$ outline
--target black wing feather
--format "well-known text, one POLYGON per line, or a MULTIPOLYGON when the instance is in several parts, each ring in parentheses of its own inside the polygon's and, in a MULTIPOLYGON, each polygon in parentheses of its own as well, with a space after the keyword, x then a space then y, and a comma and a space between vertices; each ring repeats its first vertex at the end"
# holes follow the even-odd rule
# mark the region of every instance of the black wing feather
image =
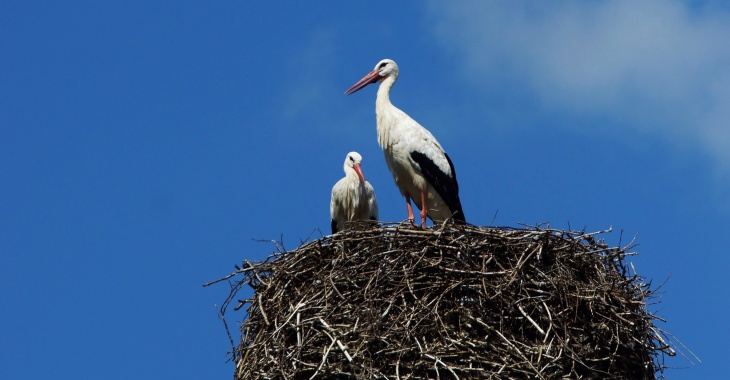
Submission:
POLYGON ((421 172, 426 179, 434 188, 447 205, 453 216, 454 220, 465 222, 465 218, 458 194, 459 188, 454 167, 452 162, 448 155, 444 153, 451 170, 452 177, 442 171, 429 157, 422 153, 417 151, 410 152, 411 158, 420 166, 421 172))
POLYGON ((338 232, 337 229, 337 222, 333 219, 332 218, 331 223, 332 234, 334 234, 338 232))

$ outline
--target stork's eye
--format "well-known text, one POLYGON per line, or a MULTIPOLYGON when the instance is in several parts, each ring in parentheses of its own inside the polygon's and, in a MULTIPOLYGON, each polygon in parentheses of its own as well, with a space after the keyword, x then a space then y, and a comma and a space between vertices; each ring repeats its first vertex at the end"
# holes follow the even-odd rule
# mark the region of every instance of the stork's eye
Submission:
POLYGON ((383 69, 387 64, 387 62, 384 62, 380 64, 378 68, 379 69, 383 69))
POLYGON ((355 161, 353 157, 351 156, 347 157, 351 160, 350 161, 354 162, 355 161))

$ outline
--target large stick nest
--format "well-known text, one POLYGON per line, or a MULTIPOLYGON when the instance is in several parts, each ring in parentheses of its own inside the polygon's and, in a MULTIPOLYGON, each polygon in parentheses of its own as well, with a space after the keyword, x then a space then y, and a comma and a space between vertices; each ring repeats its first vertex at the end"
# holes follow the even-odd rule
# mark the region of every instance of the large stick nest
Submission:
POLYGON ((646 305, 653 291, 626 263, 627 248, 610 247, 590 234, 535 227, 530 229, 488 228, 447 224, 426 230, 414 230, 390 224, 379 226, 360 224, 340 233, 307 243, 292 251, 276 253, 263 262, 252 264, 248 262, 234 274, 243 274, 243 279, 233 284, 230 301, 246 283, 255 290, 252 299, 240 300, 237 309, 249 303, 247 318, 241 323, 241 340, 233 355, 236 365, 235 379, 298 379, 321 378, 354 379, 432 379, 436 378, 545 379, 568 378, 599 379, 653 379, 663 374, 663 354, 672 354, 646 305))

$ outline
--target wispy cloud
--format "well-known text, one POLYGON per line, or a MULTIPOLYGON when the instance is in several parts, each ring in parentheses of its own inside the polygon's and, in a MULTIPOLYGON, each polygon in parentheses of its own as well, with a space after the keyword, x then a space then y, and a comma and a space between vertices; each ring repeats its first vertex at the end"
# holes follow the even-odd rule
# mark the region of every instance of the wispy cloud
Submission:
MULTIPOLYGON (((297 125, 300 132, 316 130, 320 133, 330 134, 332 133, 349 135, 366 133, 370 134, 374 133, 374 116, 373 103, 367 102, 368 107, 362 107, 362 102, 354 102, 344 95, 344 90, 360 77, 347 79, 347 82, 338 81, 335 74, 338 70, 337 65, 343 61, 337 52, 342 40, 332 29, 321 28, 316 29, 301 37, 304 42, 300 45, 294 47, 288 52, 289 56, 283 73, 271 83, 283 93, 279 100, 281 104, 277 106, 280 111, 275 117, 282 126, 282 133, 291 133, 291 124, 297 125), (372 120, 372 124, 362 125, 363 114, 367 116, 367 120, 372 120)), ((369 61, 364 70, 370 68, 369 61)))
POLYGON ((434 31, 442 43, 463 59, 464 67, 473 84, 482 87, 505 85, 504 78, 508 78, 509 86, 517 86, 528 93, 544 111, 565 113, 611 121, 618 125, 635 128, 681 145, 692 144, 713 156, 725 171, 730 171, 730 37, 730 12, 721 9, 693 8, 684 2, 666 0, 639 2, 624 0, 607 2, 554 2, 525 4, 517 2, 456 2, 446 7, 440 2, 431 3, 429 15, 434 21, 434 31))
POLYGON ((334 33, 328 30, 317 30, 312 33, 305 46, 291 52, 291 58, 287 64, 287 72, 284 77, 288 78, 286 95, 282 109, 282 116, 287 119, 294 120, 300 118, 318 105, 317 101, 322 99, 328 87, 335 87, 328 76, 322 75, 313 80, 313 73, 325 73, 333 71, 336 60, 335 48, 336 44, 336 37, 334 33))

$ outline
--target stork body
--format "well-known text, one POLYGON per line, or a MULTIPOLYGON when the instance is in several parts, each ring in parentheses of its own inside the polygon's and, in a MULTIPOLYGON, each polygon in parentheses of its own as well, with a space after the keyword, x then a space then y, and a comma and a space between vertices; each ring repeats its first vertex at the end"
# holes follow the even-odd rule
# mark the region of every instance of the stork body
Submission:
POLYGON ((345 92, 349 95, 372 83, 381 82, 376 97, 376 114, 378 142, 383 150, 386 162, 402 195, 405 197, 408 211, 408 218, 413 224, 414 218, 410 202, 411 198, 421 211, 421 226, 425 226, 426 215, 435 222, 445 220, 453 216, 455 221, 466 222, 458 194, 459 190, 453 163, 432 134, 404 112, 393 105, 389 97, 390 91, 397 79, 399 71, 395 62, 389 59, 384 59, 377 64, 376 68, 345 92))
POLYGON ((344 229, 345 223, 358 220, 378 220, 378 208, 374 190, 370 183, 365 180, 361 167, 362 156, 356 152, 351 152, 347 154, 344 164, 345 177, 341 179, 333 186, 330 205, 331 225, 333 234, 344 229))

